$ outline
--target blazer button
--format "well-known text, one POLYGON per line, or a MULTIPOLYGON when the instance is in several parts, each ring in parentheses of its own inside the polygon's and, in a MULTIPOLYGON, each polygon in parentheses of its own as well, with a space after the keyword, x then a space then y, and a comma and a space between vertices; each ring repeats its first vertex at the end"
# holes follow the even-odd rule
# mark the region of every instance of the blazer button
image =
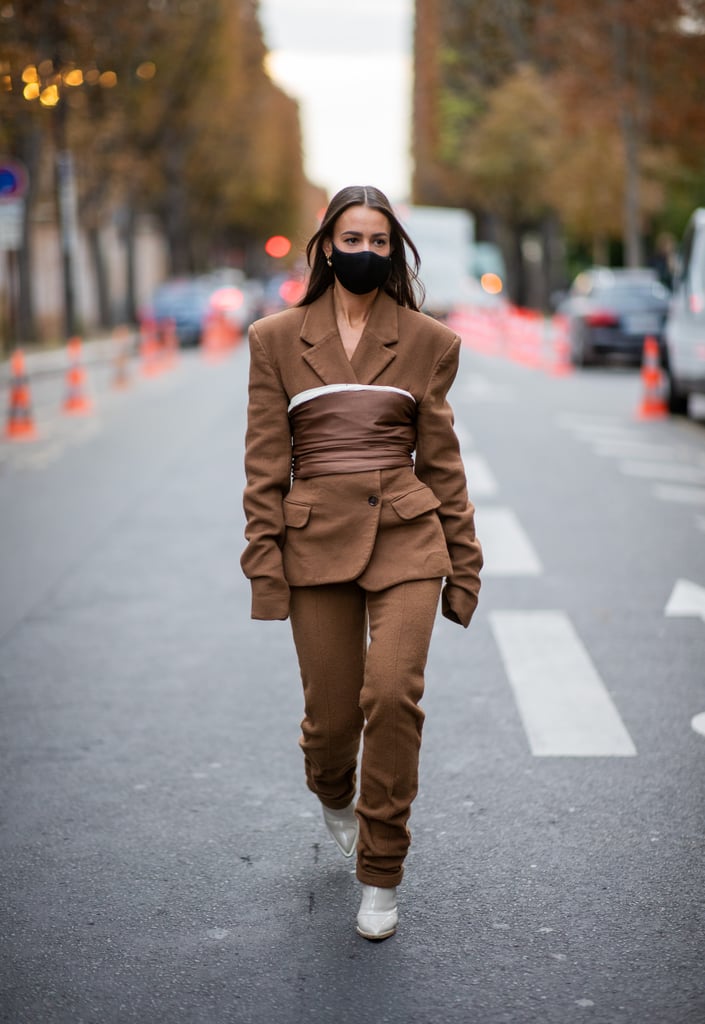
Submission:
POLYGON ((377 506, 377 505, 379 501, 378 497, 374 495, 373 495, 369 497, 368 498, 368 504, 373 507, 377 506))

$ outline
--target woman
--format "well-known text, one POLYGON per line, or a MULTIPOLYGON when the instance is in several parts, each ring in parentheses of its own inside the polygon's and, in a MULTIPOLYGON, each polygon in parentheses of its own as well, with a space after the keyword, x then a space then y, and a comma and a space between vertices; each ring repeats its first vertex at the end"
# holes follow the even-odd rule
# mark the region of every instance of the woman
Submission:
POLYGON ((311 271, 306 293, 299 305, 255 322, 250 329, 251 356, 244 502, 248 542, 241 565, 252 586, 253 619, 290 619, 303 683, 305 712, 301 737, 307 784, 320 800, 327 829, 346 858, 357 852, 357 876, 363 888, 356 930, 367 939, 380 940, 394 934, 398 919, 396 894, 410 840, 407 822, 416 792, 423 712, 420 708, 428 648, 441 590, 443 615, 467 627, 477 603, 482 558, 447 394, 458 368, 460 341, 448 328, 418 311, 414 293, 419 254, 382 193, 373 187, 349 187, 336 194, 306 250, 311 271), (357 762, 361 738, 360 789, 356 799, 357 762), (416 271, 407 266, 406 247, 414 255, 416 271))

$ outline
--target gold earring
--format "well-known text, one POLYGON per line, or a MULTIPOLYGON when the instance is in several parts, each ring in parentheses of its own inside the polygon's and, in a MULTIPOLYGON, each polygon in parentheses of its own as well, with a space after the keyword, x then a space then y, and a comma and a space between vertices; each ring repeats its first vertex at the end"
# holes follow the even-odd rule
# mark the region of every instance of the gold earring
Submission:
POLYGON ((329 255, 326 259, 327 265, 330 267, 332 267, 332 261, 330 256, 329 255))

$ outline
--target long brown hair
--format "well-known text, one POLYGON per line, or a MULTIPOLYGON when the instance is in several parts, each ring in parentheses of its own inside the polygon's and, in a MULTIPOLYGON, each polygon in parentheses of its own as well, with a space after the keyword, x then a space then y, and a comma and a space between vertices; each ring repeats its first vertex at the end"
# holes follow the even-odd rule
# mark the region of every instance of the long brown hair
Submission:
POLYGON ((417 311, 424 300, 424 289, 418 278, 420 263, 418 250, 396 216, 388 199, 380 190, 372 186, 349 186, 339 191, 331 200, 318 229, 308 242, 306 252, 308 264, 311 269, 305 294, 296 305, 305 306, 319 298, 334 282, 334 271, 327 263, 322 244, 326 239, 332 239, 335 224, 339 216, 348 208, 356 205, 365 206, 379 211, 386 216, 390 224, 390 234, 392 269, 384 290, 400 305, 417 311), (414 262, 413 267, 407 262, 406 247, 411 252, 414 262))

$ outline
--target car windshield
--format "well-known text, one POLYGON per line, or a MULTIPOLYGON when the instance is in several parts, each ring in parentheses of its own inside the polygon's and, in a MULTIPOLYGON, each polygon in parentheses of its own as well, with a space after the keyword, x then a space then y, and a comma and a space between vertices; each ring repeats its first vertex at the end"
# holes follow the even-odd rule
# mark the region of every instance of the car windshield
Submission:
POLYGON ((652 281, 630 282, 617 282, 606 285, 596 285, 591 297, 598 301, 625 308, 642 308, 649 303, 657 305, 668 300, 668 290, 658 282, 652 281))
POLYGON ((154 306, 157 313, 198 308, 205 308, 211 290, 199 282, 179 282, 165 285, 158 289, 154 297, 154 306))

